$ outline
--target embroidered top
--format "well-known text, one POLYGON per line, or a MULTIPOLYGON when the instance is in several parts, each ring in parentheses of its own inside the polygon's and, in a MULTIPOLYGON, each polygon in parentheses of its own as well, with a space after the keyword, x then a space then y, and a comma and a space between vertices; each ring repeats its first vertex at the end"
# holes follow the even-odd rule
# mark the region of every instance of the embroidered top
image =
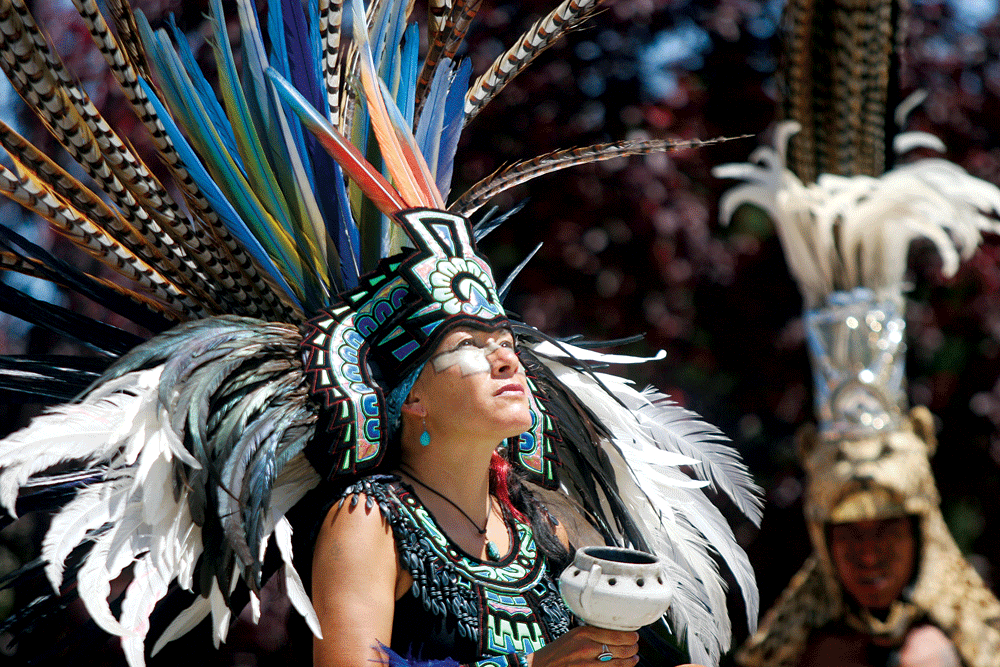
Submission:
POLYGON ((505 516, 512 547, 509 553, 496 562, 485 561, 464 552, 446 535, 409 485, 393 475, 372 475, 345 489, 344 497, 362 493, 375 501, 391 527, 403 566, 413 577, 412 589, 395 604, 391 649, 400 655, 426 660, 450 658, 462 663, 474 663, 479 667, 506 667, 520 665, 518 654, 531 653, 570 629, 573 617, 562 601, 546 559, 537 548, 531 526, 510 516, 505 516))

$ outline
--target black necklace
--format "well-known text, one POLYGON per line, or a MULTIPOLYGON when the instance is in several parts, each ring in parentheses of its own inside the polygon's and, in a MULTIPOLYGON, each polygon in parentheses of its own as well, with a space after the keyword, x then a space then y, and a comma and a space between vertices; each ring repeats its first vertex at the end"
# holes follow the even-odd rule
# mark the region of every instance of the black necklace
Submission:
MULTIPOLYGON (((407 470, 406 474, 413 480, 451 505, 463 515, 475 529, 480 536, 485 536, 487 531, 488 522, 493 510, 493 500, 490 495, 490 510, 485 523, 481 528, 463 509, 449 498, 424 482, 412 473, 412 469, 406 465, 407 470)), ((494 561, 499 560, 499 552, 495 544, 487 538, 486 545, 486 552, 489 559, 494 561)))

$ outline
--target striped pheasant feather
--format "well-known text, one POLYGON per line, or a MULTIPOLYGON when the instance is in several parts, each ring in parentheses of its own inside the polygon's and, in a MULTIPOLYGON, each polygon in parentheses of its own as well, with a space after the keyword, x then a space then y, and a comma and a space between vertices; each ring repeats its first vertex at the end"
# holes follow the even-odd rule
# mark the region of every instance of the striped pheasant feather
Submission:
MULTIPOLYGON (((164 284, 177 285, 162 273, 173 267, 158 245, 142 234, 130 222, 37 149, 4 124, 0 122, 0 144, 10 153, 11 157, 29 173, 34 187, 42 188, 75 209, 76 213, 69 219, 79 218, 91 235, 107 236, 109 243, 119 244, 148 267, 156 266, 164 284), (87 217, 82 216, 78 211, 87 211, 87 217)), ((191 284, 195 299, 188 298, 187 309, 195 313, 208 313, 200 303, 211 299, 195 284, 191 284)), ((61 232, 72 235, 74 230, 64 222, 60 227, 61 232)), ((175 287, 176 294, 187 293, 180 288, 175 287)), ((123 275, 132 279, 136 278, 130 272, 123 275)), ((112 267, 121 272, 118 262, 112 267)))
POLYGON ((4 58, 2 65, 18 91, 35 110, 46 125, 74 158, 78 160, 128 218, 169 262, 163 268, 173 274, 169 278, 191 289, 205 291, 211 296, 202 305, 210 312, 218 312, 219 293, 177 238, 172 237, 136 199, 105 157, 94 134, 68 98, 68 93, 54 78, 32 40, 28 38, 14 6, 9 0, 4 0, 0 5, 0 31, 3 39, 0 47, 25 53, 25 57, 12 62, 4 58))
MULTIPOLYGON (((23 30, 24 37, 31 43, 33 61, 45 72, 52 76, 52 83, 75 108, 80 117, 87 125, 109 166, 139 203, 154 215, 163 215, 163 222, 167 223, 180 214, 177 205, 162 186, 103 119, 86 94, 66 71, 60 59, 53 53, 22 0, 9 0, 23 30)), ((83 17, 89 19, 89 13, 83 17)))
MULTIPOLYGON (((45 271, 44 263, 38 260, 32 258, 28 258, 14 252, 5 250, 0 250, 0 270, 9 271, 23 275, 44 280, 50 280, 49 273, 45 271)), ((61 287, 67 287, 64 285, 58 285, 61 287)))
POLYGON ((897 3, 862 0, 858 2, 841 0, 823 3, 812 0, 789 0, 784 11, 787 38, 784 47, 783 105, 785 118, 799 122, 803 129, 793 140, 789 153, 789 167, 805 182, 814 182, 821 173, 878 176, 886 169, 887 149, 892 128, 889 117, 893 103, 890 81, 894 52, 906 33, 899 25, 907 12, 893 10, 897 3))
POLYGON ((453 4, 452 0, 429 0, 428 7, 428 27, 429 37, 432 41, 437 39, 441 31, 445 29, 453 4))
POLYGON ((104 230, 94 225, 88 218, 46 189, 44 185, 30 175, 18 176, 5 167, 0 167, 0 192, 49 221, 57 229, 90 254, 126 277, 154 290, 156 294, 188 316, 203 317, 211 315, 200 304, 178 288, 155 268, 138 257, 126 247, 107 235, 104 230))
POLYGON ((443 59, 449 59, 453 57, 465 35, 471 22, 482 4, 482 0, 455 0, 441 25, 432 32, 432 39, 417 82, 415 97, 418 113, 438 65, 443 59))
POLYGON ((546 16, 540 19, 509 49, 498 57, 485 73, 471 86, 466 98, 465 115, 468 123, 482 108, 541 53, 552 45, 565 33, 585 20, 596 11, 602 0, 565 0, 546 16))
MULTIPOLYGON (((164 220, 157 215, 161 210, 154 201, 145 201, 145 210, 161 221, 169 235, 186 248, 201 270, 198 282, 221 285, 224 289, 215 291, 213 297, 227 305, 224 311, 253 315, 287 316, 292 314, 273 293, 273 288, 259 275, 255 266, 208 205, 182 165, 142 88, 136 85, 135 71, 121 52, 93 0, 78 0, 77 5, 95 40, 143 121, 150 130, 159 149, 181 187, 189 204, 208 231, 203 231, 200 225, 182 220, 175 204, 165 197, 175 213, 164 220), (221 243, 226 248, 221 253, 214 249, 221 243)), ((95 122, 107 126, 94 110, 95 122)), ((117 157, 117 152, 111 149, 110 156, 117 157)), ((64 71, 56 60, 57 71, 64 71)), ((45 43, 39 36, 36 45, 45 43)), ((153 237, 163 236, 151 230, 153 237)))
POLYGON ((271 291, 260 279, 255 268, 223 225, 186 171, 144 91, 137 83, 136 70, 110 31, 94 0, 74 0, 94 40, 139 117, 150 132, 159 151, 170 168, 191 208, 209 231, 203 231, 197 223, 185 225, 185 243, 208 273, 225 288, 225 293, 233 312, 254 316, 267 314, 280 315, 284 310, 272 295, 268 309, 262 309, 260 301, 267 301, 271 291), (229 252, 217 253, 213 248, 220 240, 229 252))
POLYGON ((631 140, 558 150, 510 165, 481 180, 450 204, 449 211, 468 217, 499 193, 543 175, 575 166, 629 156, 704 146, 745 137, 746 136, 705 140, 631 140))
MULTIPOLYGON (((107 0, 108 7, 115 25, 119 41, 123 44, 127 59, 143 77, 148 80, 152 78, 143 49, 135 16, 129 3, 124 0, 107 0)), ((74 4, 82 16, 85 12, 81 0, 74 0, 74 4)))
POLYGON ((343 0, 319 0, 319 29, 322 42, 322 69, 327 98, 328 118, 332 125, 342 130, 341 123, 341 69, 342 63, 340 58, 341 28, 343 12, 343 0))

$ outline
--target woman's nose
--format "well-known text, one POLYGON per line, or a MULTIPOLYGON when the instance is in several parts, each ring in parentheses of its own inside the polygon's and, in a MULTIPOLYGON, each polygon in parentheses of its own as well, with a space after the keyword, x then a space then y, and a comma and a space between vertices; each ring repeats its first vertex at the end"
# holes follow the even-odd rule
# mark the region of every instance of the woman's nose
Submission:
POLYGON ((502 376, 511 375, 515 374, 520 368, 520 361, 512 347, 499 345, 491 340, 490 350, 488 354, 494 374, 502 376))

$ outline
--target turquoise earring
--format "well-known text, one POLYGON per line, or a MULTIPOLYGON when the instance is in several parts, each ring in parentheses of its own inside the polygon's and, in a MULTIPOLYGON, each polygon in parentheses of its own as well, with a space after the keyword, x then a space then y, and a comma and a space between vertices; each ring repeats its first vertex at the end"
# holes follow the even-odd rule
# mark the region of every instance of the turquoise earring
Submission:
POLYGON ((426 428, 426 422, 425 418, 422 418, 423 431, 419 437, 419 441, 422 447, 426 447, 430 445, 431 438, 429 433, 426 428))

